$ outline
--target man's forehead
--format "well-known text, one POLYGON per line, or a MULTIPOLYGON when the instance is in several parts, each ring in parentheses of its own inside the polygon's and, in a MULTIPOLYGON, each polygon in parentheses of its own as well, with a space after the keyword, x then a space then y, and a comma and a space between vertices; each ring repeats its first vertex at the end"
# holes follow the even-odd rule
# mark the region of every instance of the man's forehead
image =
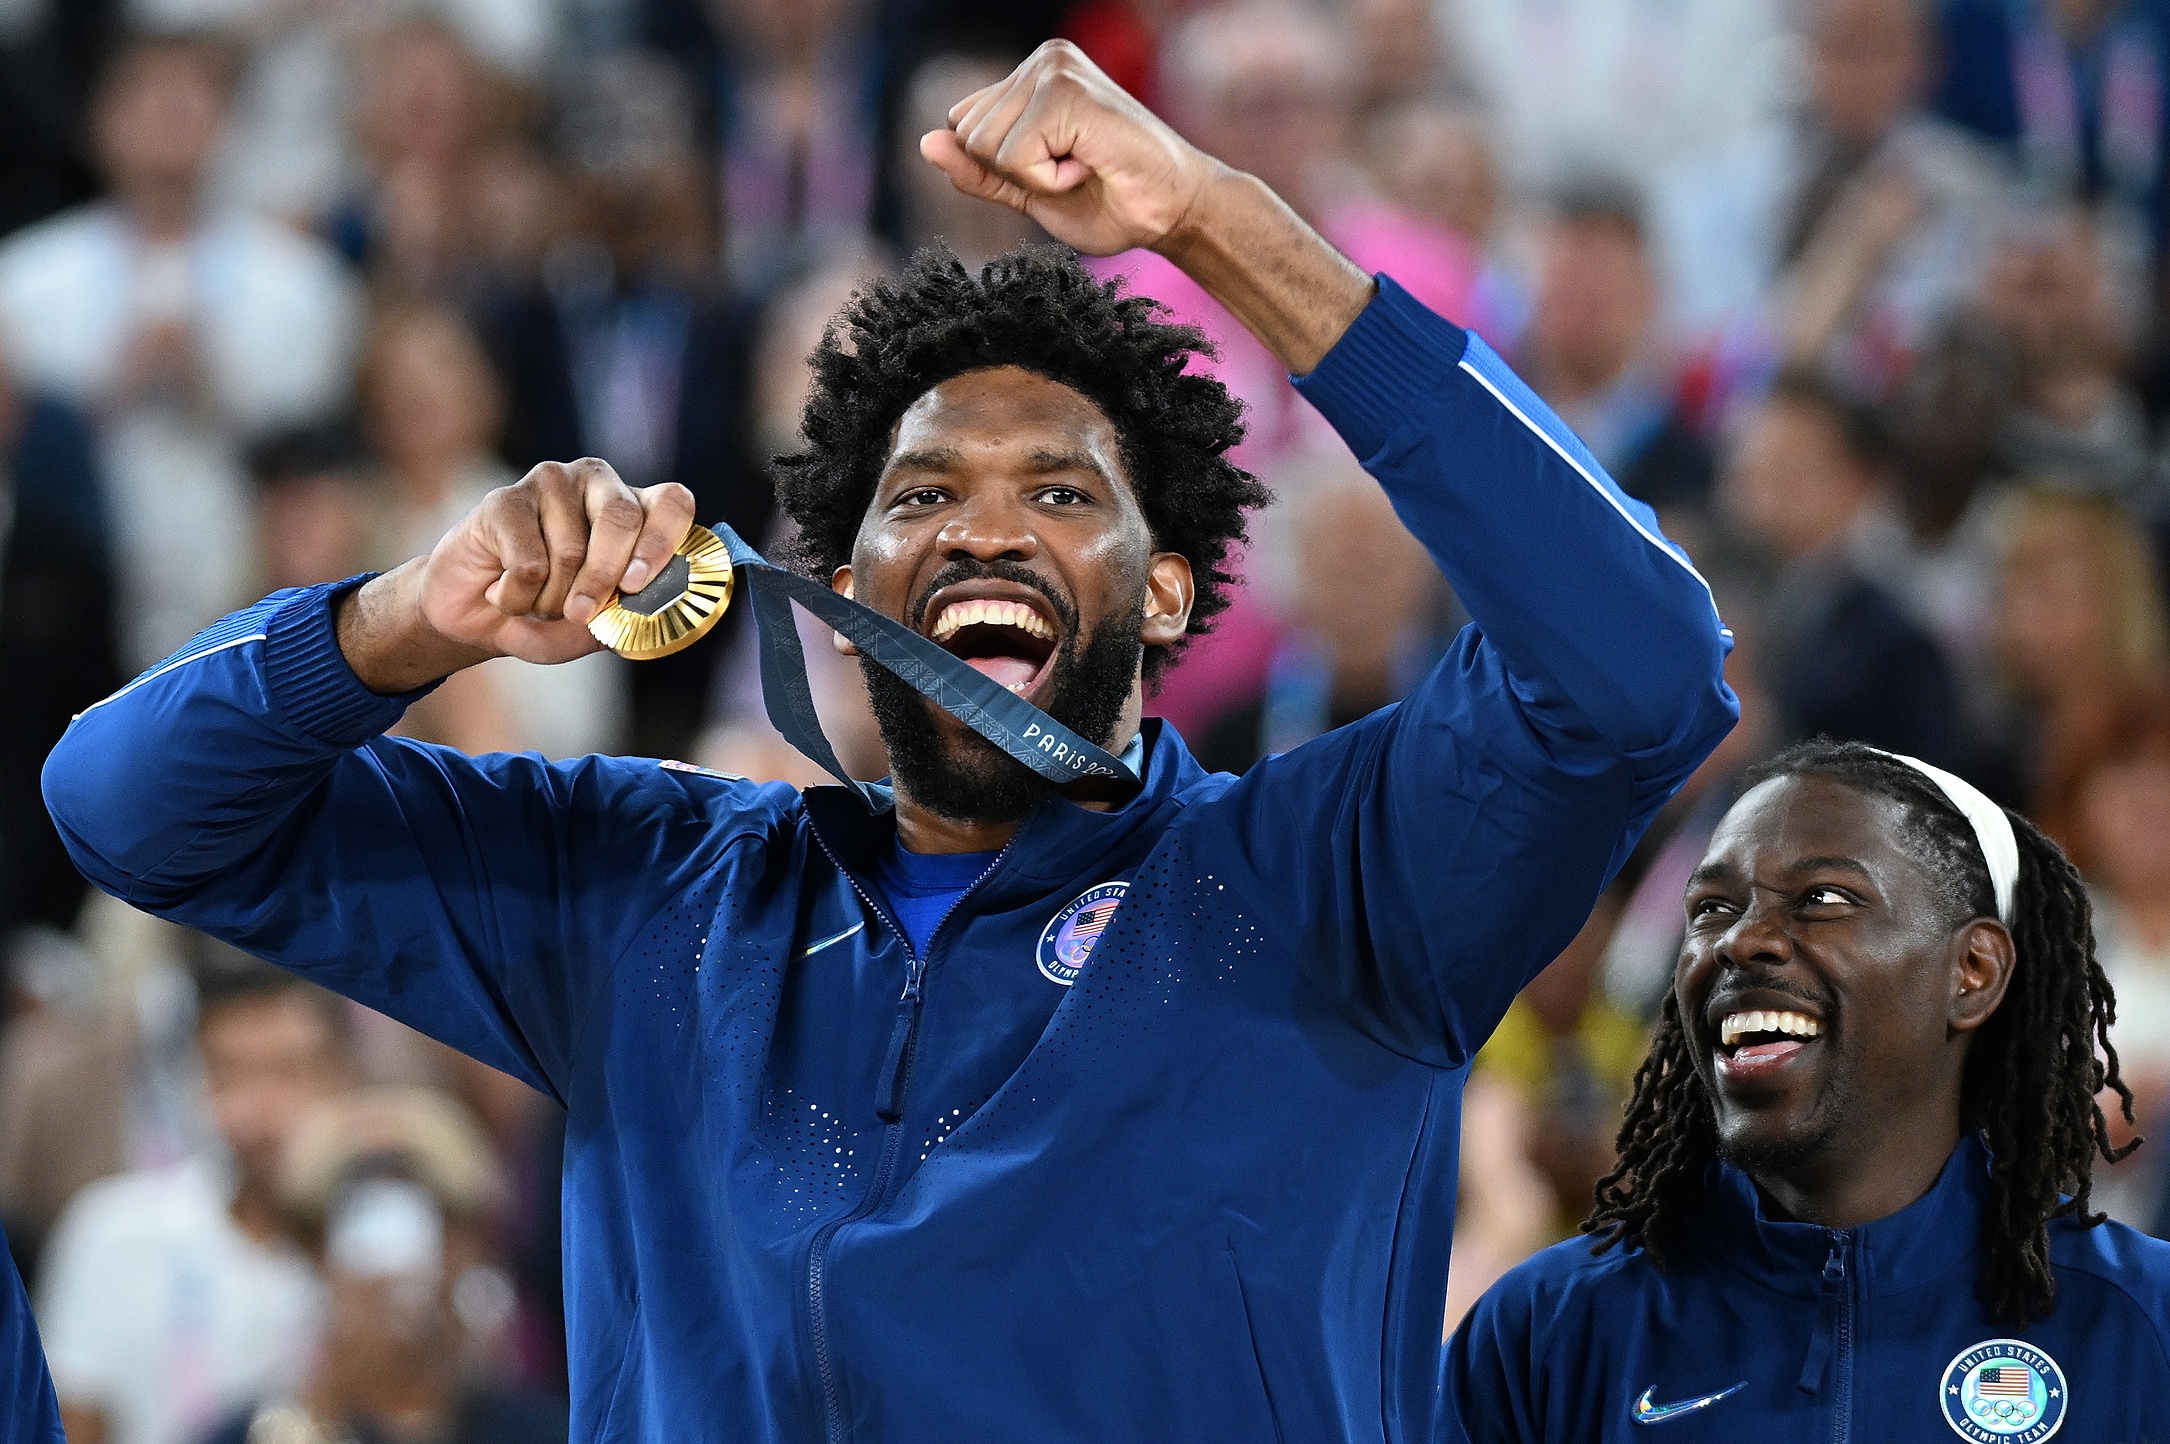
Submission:
POLYGON ((1705 853, 1703 872, 1713 867, 1729 871, 1786 866, 1804 859, 1851 858, 1870 868, 1906 859, 1897 830, 1904 811, 1896 800, 1867 792, 1834 778, 1794 775, 1766 780, 1739 799, 1721 820, 1705 853))
POLYGON ((969 371, 937 384, 919 397, 901 415, 892 435, 892 454, 959 445, 1028 451, 1055 443, 1070 446, 1090 446, 1116 459, 1118 444, 1116 428, 1097 404, 1074 388, 1014 365, 969 371))

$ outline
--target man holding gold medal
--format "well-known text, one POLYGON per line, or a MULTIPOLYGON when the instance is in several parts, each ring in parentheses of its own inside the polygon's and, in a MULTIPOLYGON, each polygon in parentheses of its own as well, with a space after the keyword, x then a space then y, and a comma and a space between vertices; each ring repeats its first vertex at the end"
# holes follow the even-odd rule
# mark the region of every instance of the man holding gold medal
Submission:
POLYGON ((795 573, 701 531, 680 488, 627 489, 601 461, 545 466, 485 502, 426 557, 376 578, 278 595, 227 620, 78 720, 47 766, 48 799, 77 860, 100 887, 291 967, 549 1091, 568 1108, 564 1220, 575 1438, 667 1441, 1428 1439, 1434 1422, 1462 1084, 1470 1058, 1523 983, 1565 944, 1652 814, 1732 724, 1721 624, 1688 561, 1482 342, 1351 266, 1262 185, 1194 150, 1061 42, 959 105, 921 149, 964 192, 1020 208, 1077 251, 1152 247, 1182 267, 1270 346, 1381 483, 1477 620, 1409 700, 1234 778, 1203 773, 1168 726, 1139 718, 1148 681, 1225 599, 1220 565, 1261 491, 1224 457, 1241 428, 1225 390, 1184 369, 1198 341, 1051 251, 1002 258, 976 277, 938 256, 856 297, 817 356, 803 452, 780 462, 780 496, 801 530, 795 573), (470 757, 381 735, 419 688, 497 654, 562 662, 601 644, 645 652, 695 636, 732 591, 761 623, 764 700, 787 738, 831 763, 809 705, 788 604, 808 605, 865 661, 892 782, 795 791, 633 758, 470 757))

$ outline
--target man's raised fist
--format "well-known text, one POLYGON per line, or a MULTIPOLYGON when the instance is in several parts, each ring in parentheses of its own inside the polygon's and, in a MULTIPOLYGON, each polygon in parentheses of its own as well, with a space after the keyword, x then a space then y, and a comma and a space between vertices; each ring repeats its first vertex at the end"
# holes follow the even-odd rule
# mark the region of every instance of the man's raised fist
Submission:
POLYGON ((1180 233, 1207 185, 1222 169, 1219 162, 1195 148, 1102 73, 1077 47, 1065 40, 1047 42, 1005 79, 966 97, 950 110, 950 129, 931 131, 921 139, 921 154, 945 172, 959 191, 1021 210, 1058 240, 1088 254, 1109 255, 1135 247, 1158 247, 1180 233))

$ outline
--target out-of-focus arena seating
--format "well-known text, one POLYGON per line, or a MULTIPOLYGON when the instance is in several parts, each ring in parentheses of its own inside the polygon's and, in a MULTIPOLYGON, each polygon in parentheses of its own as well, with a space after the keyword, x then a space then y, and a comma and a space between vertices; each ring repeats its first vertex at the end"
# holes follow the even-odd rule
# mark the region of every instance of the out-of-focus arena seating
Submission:
MULTIPOLYGON (((265 591, 385 568, 425 551, 479 496, 542 460, 601 455, 637 486, 674 478, 747 538, 779 544, 766 461, 793 446, 807 353, 854 284, 939 241, 973 265, 1037 236, 1025 219, 960 197, 917 156, 917 136, 1051 35, 1067 36, 1203 147, 1265 178, 1341 249, 1486 338, 1692 553, 1733 630, 1741 726, 1666 809, 1568 950, 1530 986, 1474 1066, 1449 1314, 1585 1214, 1681 937, 1681 887, 1748 766, 1800 736, 1847 735, 1942 764, 2040 822, 2087 872, 2143 1132, 2170 1110, 2170 273, 2170 3, 2158 0, 61 0, 0 0, 0 768, 0 1204, 77 1444, 272 1442, 298 1396, 422 1420, 416 1439, 562 1441, 564 1372, 556 1219, 563 1123, 548 1100, 407 1030, 84 889, 41 806, 38 767, 72 714, 265 591)), ((1249 420, 1239 459, 1279 495, 1252 523, 1237 602, 1152 700, 1210 765, 1237 771, 1396 699, 1466 621, 1449 586, 1261 346, 1168 264, 1135 254, 1096 263, 1207 330, 1249 420)), ((467 750, 635 751, 803 785, 821 777, 766 722, 744 616, 660 663, 485 664, 412 709, 405 731, 467 750)), ((807 648, 829 733, 860 776, 886 771, 853 663, 807 648)), ((2097 1171, 2097 1200, 2135 1226, 2170 1233, 2170 1149, 2097 1171)))

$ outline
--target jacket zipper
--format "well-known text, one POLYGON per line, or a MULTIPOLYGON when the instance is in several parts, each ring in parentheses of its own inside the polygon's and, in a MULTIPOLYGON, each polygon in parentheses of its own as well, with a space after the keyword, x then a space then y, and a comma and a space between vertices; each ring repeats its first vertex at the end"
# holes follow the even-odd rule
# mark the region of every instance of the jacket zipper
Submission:
POLYGON ((1832 1444, 1849 1444, 1851 1436, 1851 1417, 1853 1370, 1853 1290, 1848 1279, 1845 1254, 1850 1243, 1850 1236, 1844 1231, 1830 1231, 1831 1254, 1824 1267, 1823 1282, 1826 1295, 1836 1294, 1836 1306, 1833 1371, 1835 1379, 1831 1436, 1832 1444))
MULTIPOLYGON (((811 1240, 807 1269, 810 1327, 823 1405, 824 1435, 827 1444, 843 1444, 845 1434, 825 1320, 826 1251, 837 1229, 870 1214, 882 1201, 902 1140, 902 1114, 917 1023, 921 1007, 925 960, 920 958, 903 929, 840 862, 816 829, 810 829, 825 854, 865 906, 895 934, 907 953, 907 982, 898 1003, 898 1016, 884 1062, 878 1111, 885 1124, 885 1141, 875 1172, 860 1202, 844 1214, 822 1225, 811 1240)), ((929 935, 929 951, 962 902, 999 867, 1010 849, 1006 843, 985 871, 960 893, 929 935)))

